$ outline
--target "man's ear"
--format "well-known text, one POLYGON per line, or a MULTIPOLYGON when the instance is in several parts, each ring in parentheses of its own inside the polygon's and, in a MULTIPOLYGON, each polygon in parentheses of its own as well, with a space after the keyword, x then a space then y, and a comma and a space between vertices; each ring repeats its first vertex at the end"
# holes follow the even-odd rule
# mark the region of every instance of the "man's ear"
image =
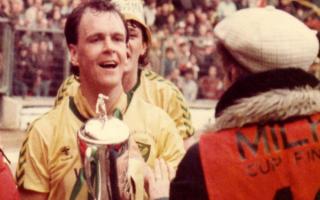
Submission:
POLYGON ((127 44, 126 55, 126 59, 124 61, 124 69, 125 73, 127 70, 128 72, 130 68, 129 65, 129 60, 128 62, 129 54, 129 49, 127 44))
POLYGON ((72 65, 77 66, 79 66, 78 57, 78 51, 77 46, 73 44, 69 44, 68 46, 70 54, 71 60, 72 65))
POLYGON ((148 46, 146 42, 143 42, 142 47, 143 52, 142 52, 141 56, 145 55, 147 51, 148 46))

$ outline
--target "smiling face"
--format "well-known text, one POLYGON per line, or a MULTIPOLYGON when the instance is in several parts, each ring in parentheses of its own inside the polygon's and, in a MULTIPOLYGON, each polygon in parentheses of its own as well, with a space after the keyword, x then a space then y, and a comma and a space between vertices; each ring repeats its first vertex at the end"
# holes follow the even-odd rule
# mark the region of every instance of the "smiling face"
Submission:
POLYGON ((101 12, 90 9, 86 9, 81 18, 78 28, 78 40, 76 44, 69 44, 72 65, 79 66, 80 73, 81 87, 90 89, 90 90, 102 92, 109 88, 121 85, 121 81, 124 69, 127 64, 126 30, 123 22, 120 16, 115 12, 101 12))
POLYGON ((138 68, 139 64, 139 57, 144 55, 146 53, 147 47, 147 43, 148 42, 144 41, 143 34, 143 28, 137 23, 132 21, 128 21, 127 23, 129 35, 128 50, 128 69, 130 72, 134 70, 136 74, 136 69, 138 68))

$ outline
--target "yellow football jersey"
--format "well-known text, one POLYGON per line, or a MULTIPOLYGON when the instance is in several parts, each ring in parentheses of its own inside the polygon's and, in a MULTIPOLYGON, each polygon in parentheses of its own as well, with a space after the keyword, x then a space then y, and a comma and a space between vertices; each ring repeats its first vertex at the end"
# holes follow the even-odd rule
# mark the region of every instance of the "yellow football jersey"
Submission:
MULTIPOLYGON (((74 97, 64 98, 57 107, 33 122, 31 126, 27 129, 28 134, 21 148, 20 153, 19 161, 16 173, 17 183, 19 187, 39 192, 49 193, 49 199, 69 199, 81 168, 81 163, 76 136, 77 132, 83 124, 88 118, 92 117, 94 112, 88 107, 88 103, 79 90, 74 97)), ((131 135, 138 145, 144 159, 152 167, 156 158, 160 157, 167 161, 170 165, 176 168, 185 153, 182 140, 171 118, 162 110, 138 98, 134 97, 130 101, 124 93, 119 100, 117 105, 117 109, 123 111, 123 121, 128 125, 131 135)), ((129 160, 130 174, 136 182, 136 199, 143 199, 143 174, 137 174, 139 168, 135 162, 129 160)), ((84 183, 76 199, 87 199, 88 195, 87 189, 84 183)))
MULTIPOLYGON (((184 139, 186 139, 194 135, 194 129, 191 122, 191 115, 187 104, 182 94, 176 86, 171 82, 165 79, 151 70, 139 69, 139 77, 138 82, 132 90, 133 91, 128 92, 128 95, 133 95, 137 96, 141 98, 147 102, 157 106, 164 110, 174 121, 179 131, 180 136, 184 139)), ((75 88, 79 87, 79 82, 75 75, 71 75, 61 85, 59 90, 55 101, 55 105, 58 105, 61 100, 65 97, 70 96, 74 96, 75 92, 75 88)))
POLYGON ((144 69, 139 71, 139 76, 140 78, 136 86, 134 87, 132 92, 140 98, 141 98, 152 104, 157 106, 164 110, 174 121, 179 131, 180 136, 184 139, 186 139, 194 135, 194 129, 191 122, 191 115, 187 104, 185 99, 182 94, 176 86, 171 82, 165 79, 161 76, 150 70, 144 69))
POLYGON ((79 77, 75 75, 71 75, 65 79, 59 88, 55 99, 54 105, 56 106, 60 104, 64 98, 65 97, 74 96, 76 93, 80 83, 79 82, 79 77))

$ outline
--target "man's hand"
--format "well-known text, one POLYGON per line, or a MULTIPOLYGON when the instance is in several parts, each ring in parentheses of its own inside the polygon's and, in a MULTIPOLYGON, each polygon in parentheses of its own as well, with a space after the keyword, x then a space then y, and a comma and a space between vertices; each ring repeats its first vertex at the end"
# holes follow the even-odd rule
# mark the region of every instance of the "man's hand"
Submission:
POLYGON ((148 192, 150 200, 154 200, 156 199, 169 197, 170 181, 174 178, 175 174, 175 173, 174 169, 167 164, 163 159, 157 159, 155 162, 155 166, 153 171, 149 166, 146 171, 145 182, 145 187, 147 192, 148 192))

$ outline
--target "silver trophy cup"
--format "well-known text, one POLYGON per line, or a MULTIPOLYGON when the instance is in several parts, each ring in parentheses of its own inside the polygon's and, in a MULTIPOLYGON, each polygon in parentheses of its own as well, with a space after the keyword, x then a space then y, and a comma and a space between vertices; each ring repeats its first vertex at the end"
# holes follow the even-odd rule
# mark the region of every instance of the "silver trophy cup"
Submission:
POLYGON ((115 118, 108 119, 104 118, 93 118, 83 125, 83 127, 79 130, 77 135, 80 154, 84 170, 84 174, 88 187, 90 193, 94 199, 101 200, 131 199, 131 189, 127 174, 128 166, 128 149, 129 129, 123 122, 115 118))

